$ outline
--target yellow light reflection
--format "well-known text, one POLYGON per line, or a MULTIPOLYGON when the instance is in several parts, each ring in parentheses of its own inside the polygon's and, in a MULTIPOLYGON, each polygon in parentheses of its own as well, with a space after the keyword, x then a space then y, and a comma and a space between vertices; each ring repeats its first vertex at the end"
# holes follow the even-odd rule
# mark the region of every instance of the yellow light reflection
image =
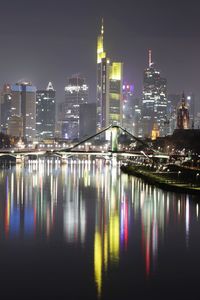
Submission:
POLYGON ((107 271, 108 261, 108 234, 107 230, 105 230, 104 235, 104 267, 105 271, 107 271))
POLYGON ((102 244, 101 237, 99 232, 97 232, 95 233, 94 246, 94 265, 95 281, 97 285, 97 289, 98 295, 100 298, 102 287, 102 244))
POLYGON ((119 239, 120 235, 119 228, 119 217, 117 213, 115 215, 111 216, 110 220, 109 229, 109 239, 110 243, 109 246, 111 261, 116 262, 120 261, 119 260, 119 244, 120 246, 119 239))

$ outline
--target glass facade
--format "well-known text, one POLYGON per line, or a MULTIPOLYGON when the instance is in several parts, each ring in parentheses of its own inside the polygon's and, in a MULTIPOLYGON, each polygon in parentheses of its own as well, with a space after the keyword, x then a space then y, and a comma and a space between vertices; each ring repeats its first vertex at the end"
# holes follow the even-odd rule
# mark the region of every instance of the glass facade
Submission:
POLYGON ((117 125, 122 124, 122 88, 123 68, 123 64, 120 62, 112 62, 106 57, 106 53, 104 52, 103 41, 104 28, 102 23, 101 33, 98 37, 97 42, 97 131, 98 131, 112 124, 117 125))
POLYGON ((65 101, 62 105, 61 107, 63 116, 62 115, 62 120, 64 120, 65 126, 65 133, 63 137, 71 140, 76 139, 78 139, 80 134, 79 124, 80 110, 80 105, 88 102, 88 94, 89 90, 88 86, 85 81, 86 80, 78 75, 75 75, 68 79, 68 83, 65 87, 65 101))
POLYGON ((142 110, 142 117, 143 137, 150 137, 154 126, 158 126, 160 136, 165 136, 165 127, 167 112, 167 83, 166 79, 161 77, 159 73, 155 68, 153 63, 150 63, 148 68, 144 72, 143 87, 142 110))
POLYGON ((23 136, 27 141, 31 141, 35 138, 36 130, 36 87, 34 86, 29 82, 20 82, 11 86, 12 94, 11 108, 12 112, 12 116, 21 116, 23 119, 23 136))
POLYGON ((9 84, 5 84, 3 87, 1 94, 1 131, 5 133, 7 133, 8 127, 8 123, 11 116, 12 115, 11 104, 12 97, 11 88, 9 84))
POLYGON ((37 136, 39 139, 43 139, 54 138, 55 130, 55 125, 56 107, 56 103, 55 105, 56 99, 56 92, 53 87, 51 83, 49 83, 47 89, 45 90, 38 90, 36 96, 36 126, 37 136))

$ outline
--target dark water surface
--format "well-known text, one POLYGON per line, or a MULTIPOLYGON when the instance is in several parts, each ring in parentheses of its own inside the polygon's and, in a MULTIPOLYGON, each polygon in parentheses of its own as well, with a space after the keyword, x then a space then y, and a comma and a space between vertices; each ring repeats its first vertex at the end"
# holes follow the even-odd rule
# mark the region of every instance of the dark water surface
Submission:
POLYGON ((142 180, 122 174, 118 167, 113 168, 100 160, 95 162, 83 161, 62 166, 52 161, 29 162, 25 167, 18 166, 0 170, 0 291, 1 299, 107 299, 200 299, 200 222, 198 197, 164 191, 146 184, 142 180))

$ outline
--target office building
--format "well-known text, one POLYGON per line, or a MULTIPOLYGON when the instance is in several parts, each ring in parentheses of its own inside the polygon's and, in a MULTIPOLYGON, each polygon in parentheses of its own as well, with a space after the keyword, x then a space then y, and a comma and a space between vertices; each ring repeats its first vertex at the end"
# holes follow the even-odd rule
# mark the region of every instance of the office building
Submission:
POLYGON ((134 103, 134 89, 133 85, 125 83, 123 85, 123 122, 122 124, 125 129, 132 133, 134 133, 134 103))
POLYGON ((158 128, 160 136, 165 136, 166 132, 166 127, 165 129, 167 118, 167 83, 166 79, 161 77, 160 72, 156 70, 152 61, 152 57, 151 50, 149 50, 149 63, 148 68, 144 70, 143 87, 142 110, 142 119, 143 137, 151 137, 152 131, 154 127, 158 128))
POLYGON ((56 105, 56 92, 51 82, 49 82, 47 88, 43 90, 37 90, 36 97, 36 134, 37 136, 40 140, 45 139, 50 139, 54 138, 55 130, 56 105))
POLYGON ((141 109, 141 104, 139 99, 134 99, 133 112, 133 127, 132 132, 134 136, 138 137, 142 137, 142 126, 141 109))
POLYGON ((88 137, 96 133, 96 103, 86 103, 80 105, 80 139, 88 137))
POLYGON ((29 82, 28 82, 22 81, 24 82, 19 82, 11 86, 12 93, 11 108, 12 112, 12 116, 19 116, 23 118, 23 137, 28 141, 33 141, 35 137, 36 131, 36 87, 34 86, 29 82))
POLYGON ((180 102, 181 96, 180 94, 169 94, 168 97, 168 103, 167 114, 167 118, 169 122, 169 127, 167 135, 172 135, 174 131, 177 127, 177 109, 180 102))
POLYGON ((63 135, 63 137, 71 140, 75 139, 79 139, 79 125, 80 109, 80 105, 88 102, 88 96, 89 88, 84 78, 79 75, 73 75, 72 77, 68 79, 67 85, 65 87, 65 101, 61 106, 61 121, 62 119, 64 128, 62 129, 64 137, 63 135))
POLYGON ((106 56, 106 52, 104 50, 104 26, 102 20, 101 32, 97 40, 97 131, 98 131, 112 124, 122 124, 122 103, 123 95, 122 97, 123 67, 123 63, 119 62, 113 62, 106 56))
POLYGON ((10 117, 8 121, 8 135, 9 135, 13 137, 22 137, 23 135, 23 117, 21 116, 14 115, 10 117))
POLYGON ((8 127, 8 123, 9 119, 11 116, 12 115, 11 104, 12 95, 11 90, 11 86, 8 84, 4 84, 3 88, 2 89, 0 97, 1 105, 1 131, 5 133, 7 133, 8 127))

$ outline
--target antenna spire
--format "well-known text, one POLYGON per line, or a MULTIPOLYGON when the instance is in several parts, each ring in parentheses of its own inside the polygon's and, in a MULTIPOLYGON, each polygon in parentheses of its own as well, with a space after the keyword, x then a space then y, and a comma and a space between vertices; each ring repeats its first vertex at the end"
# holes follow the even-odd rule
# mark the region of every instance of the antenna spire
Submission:
POLYGON ((101 31, 102 36, 104 33, 104 21, 102 17, 101 31))
POLYGON ((149 67, 151 67, 152 63, 152 50, 150 48, 148 52, 149 56, 149 67))

